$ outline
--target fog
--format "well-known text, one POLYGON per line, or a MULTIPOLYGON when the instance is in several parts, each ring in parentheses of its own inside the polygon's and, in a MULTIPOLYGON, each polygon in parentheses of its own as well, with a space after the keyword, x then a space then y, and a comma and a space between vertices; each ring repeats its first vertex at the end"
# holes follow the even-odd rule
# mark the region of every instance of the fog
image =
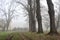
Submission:
MULTIPOLYGON (((20 27, 20 28, 25 28, 26 27, 28 28, 28 25, 29 23, 28 23, 28 15, 27 16, 25 16, 28 13, 23 9, 24 7, 21 5, 17 3, 12 2, 13 3, 12 5, 12 9, 14 9, 15 8, 16 12, 14 12, 17 15, 17 17, 15 17, 12 20, 10 24, 10 27, 9 27, 11 29, 17 27, 17 28, 20 27), (16 8, 15 7, 16 7, 16 8)), ((47 6, 46 0, 41 0, 41 6, 42 8, 41 8, 41 14, 42 14, 42 16, 44 16, 49 18, 48 16, 48 7, 47 6), (47 16, 45 14, 47 14, 47 16)), ((0 8, 4 9, 7 13, 9 6, 10 5, 11 1, 15 1, 15 0, 0 0, 0 8)), ((56 2, 58 3, 58 1, 55 0, 53 0, 53 3, 54 3, 55 13, 57 15, 59 11, 57 9, 59 8, 58 5, 56 4, 56 2)), ((0 18, 3 18, 3 19, 6 18, 4 17, 3 12, 0 11, 0 14, 2 14, 0 15, 0 18)), ((20 1, 26 5, 27 3, 26 3, 26 0, 17 0, 20 1)), ((42 17, 43 18, 43 24, 44 24, 44 21, 47 21, 42 17)), ((44 28, 44 25, 43 25, 43 28, 44 28)))

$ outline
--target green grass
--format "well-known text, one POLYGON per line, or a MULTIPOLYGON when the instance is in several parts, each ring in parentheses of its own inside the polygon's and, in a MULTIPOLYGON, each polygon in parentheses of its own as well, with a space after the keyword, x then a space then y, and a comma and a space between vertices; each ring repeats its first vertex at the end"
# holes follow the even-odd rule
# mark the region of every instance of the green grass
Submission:
POLYGON ((12 40, 21 40, 19 33, 20 34, 19 32, 0 32, 0 40, 7 40, 5 39, 9 36, 7 35, 13 35, 13 36, 12 40))
POLYGON ((48 35, 44 34, 43 34, 31 33, 30 32, 28 33, 29 32, 25 33, 24 34, 33 40, 60 40, 60 36, 57 35, 53 36, 48 35))
MULTIPOLYGON (((60 40, 60 36, 53 36, 42 34, 40 34, 28 32, 25 33, 25 32, 22 34, 26 34, 25 35, 33 40, 60 40)), ((15 36, 11 39, 14 40, 22 40, 21 36, 19 35, 22 33, 19 32, 0 32, 0 40, 5 40, 6 39, 8 35, 12 35, 15 36)))
POLYGON ((11 32, 0 32, 0 40, 5 40, 6 38, 10 33, 11 32))
POLYGON ((13 36, 12 40, 20 40, 20 36, 18 32, 14 32, 16 33, 12 33, 14 37, 13 36))

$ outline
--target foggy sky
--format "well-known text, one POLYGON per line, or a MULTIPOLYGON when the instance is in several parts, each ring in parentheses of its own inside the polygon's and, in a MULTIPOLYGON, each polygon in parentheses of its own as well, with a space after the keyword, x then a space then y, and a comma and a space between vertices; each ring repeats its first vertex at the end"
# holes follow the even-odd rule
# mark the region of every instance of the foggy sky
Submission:
MULTIPOLYGON (((17 4, 17 7, 15 9, 18 13, 17 13, 19 16, 16 17, 12 19, 11 24, 10 24, 10 28, 14 28, 14 27, 22 27, 23 28, 23 27, 28 27, 28 21, 26 21, 28 19, 27 16, 26 17, 24 17, 25 16, 25 12, 23 8, 22 5, 17 4)), ((12 0, 0 0, 0 8, 5 9, 7 11, 8 8, 9 8, 9 5, 12 0)), ((47 10, 48 11, 47 3, 46 3, 46 0, 41 0, 41 6, 44 6, 44 8, 41 8, 41 13, 44 16, 44 14, 48 14, 47 10), (43 11, 45 11, 43 12, 43 11)), ((57 9, 58 9, 58 5, 57 6, 55 2, 59 2, 57 0, 52 0, 54 4, 55 10, 57 10, 57 11, 55 11, 56 14, 58 13, 58 10, 57 9)), ((27 4, 25 4, 26 3, 26 0, 21 0, 22 3, 24 3, 25 5, 27 4)), ((13 4, 14 6, 16 6, 16 3, 13 4)), ((2 17, 2 14, 0 15, 0 18, 2 17)), ((13 6, 12 6, 13 9, 13 6)), ((2 13, 2 12, 1 12, 2 13)), ((47 16, 46 17, 47 17, 47 16)))

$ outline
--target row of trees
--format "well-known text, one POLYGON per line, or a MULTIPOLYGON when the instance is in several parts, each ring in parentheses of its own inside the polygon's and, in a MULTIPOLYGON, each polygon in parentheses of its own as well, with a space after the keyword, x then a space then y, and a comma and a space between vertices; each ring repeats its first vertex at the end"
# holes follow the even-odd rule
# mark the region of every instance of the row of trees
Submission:
MULTIPOLYGON (((35 19, 35 15, 38 23, 38 33, 43 33, 42 22, 42 18, 40 8, 40 0, 32 0, 28 0, 28 2, 30 10, 28 11, 30 11, 29 14, 29 28, 31 32, 36 32, 36 26, 35 23, 36 25, 35 19), (32 2, 34 1, 34 7, 33 5, 32 7, 33 3, 32 2), (35 9, 34 10, 34 8, 35 8, 35 9)), ((48 12, 50 20, 50 30, 49 34, 56 34, 57 32, 57 30, 55 26, 55 15, 54 6, 52 2, 52 0, 46 0, 48 7, 48 12)))
MULTIPOLYGON (((16 2, 22 4, 24 6, 28 13, 29 17, 29 31, 32 32, 36 32, 36 20, 37 18, 38 26, 38 33, 43 33, 42 23, 42 19, 40 5, 41 7, 40 2, 40 0, 27 0, 28 4, 27 7, 20 2, 16 2)), ((52 1, 53 0, 46 0, 48 7, 48 11, 50 22, 50 32, 47 34, 57 34, 57 30, 55 24, 55 16, 54 5, 52 1)))
MULTIPOLYGON (((27 0, 27 5, 24 5, 22 2, 15 0, 15 2, 21 4, 25 9, 28 13, 29 19, 29 31, 32 32, 36 32, 36 20, 37 18, 38 26, 38 33, 43 33, 42 21, 41 10, 40 0, 27 0)), ((57 32, 57 30, 55 26, 55 16, 54 5, 52 1, 53 0, 46 0, 48 7, 48 11, 50 22, 50 32, 47 34, 56 34, 57 32)), ((8 30, 9 25, 11 21, 14 16, 14 13, 15 9, 13 10, 11 10, 11 6, 13 2, 12 2, 10 6, 9 5, 8 14, 5 10, 1 9, 0 10, 3 11, 6 18, 6 24, 5 22, 7 29, 8 30)))

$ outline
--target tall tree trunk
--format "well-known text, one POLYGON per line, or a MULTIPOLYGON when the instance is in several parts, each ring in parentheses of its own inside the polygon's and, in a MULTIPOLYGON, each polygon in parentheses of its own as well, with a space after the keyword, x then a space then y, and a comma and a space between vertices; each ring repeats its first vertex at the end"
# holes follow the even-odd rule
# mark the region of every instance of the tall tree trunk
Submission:
POLYGON ((43 33, 42 22, 42 20, 40 8, 40 0, 36 0, 36 12, 38 24, 38 33, 43 33))
POLYGON ((7 19, 6 27, 7 25, 7 30, 5 31, 8 31, 9 25, 9 21, 7 19))
POLYGON ((7 19, 7 21, 6 25, 7 29, 6 31, 8 31, 11 20, 10 17, 7 19))
POLYGON ((33 10, 32 5, 32 0, 28 0, 28 4, 30 8, 29 9, 29 31, 32 32, 36 32, 36 26, 35 23, 36 25, 35 20, 35 14, 34 16, 33 12, 32 8, 33 10))
POLYGON ((56 34, 57 32, 55 25, 55 17, 54 6, 52 2, 52 0, 47 0, 48 9, 50 9, 48 11, 50 19, 50 30, 49 34, 56 34))

